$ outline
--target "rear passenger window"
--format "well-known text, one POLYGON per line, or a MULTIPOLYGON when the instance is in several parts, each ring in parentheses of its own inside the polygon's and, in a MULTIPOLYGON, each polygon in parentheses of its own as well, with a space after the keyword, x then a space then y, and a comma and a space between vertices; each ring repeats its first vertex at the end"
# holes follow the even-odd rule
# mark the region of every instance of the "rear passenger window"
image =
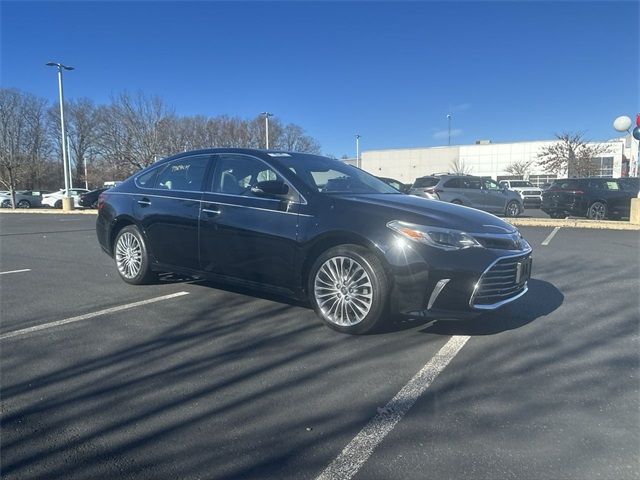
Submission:
POLYGON ((204 179, 209 157, 205 156, 197 156, 181 158, 171 162, 159 173, 155 188, 166 190, 195 191, 202 191, 202 186, 204 179))
POLYGON ((446 182, 445 182, 443 186, 449 188, 462 188, 461 184, 460 179, 456 178, 455 179, 451 179, 446 182))
POLYGON ((480 179, 474 178, 467 178, 463 179, 459 179, 463 188, 470 189, 481 189, 481 183, 480 179))

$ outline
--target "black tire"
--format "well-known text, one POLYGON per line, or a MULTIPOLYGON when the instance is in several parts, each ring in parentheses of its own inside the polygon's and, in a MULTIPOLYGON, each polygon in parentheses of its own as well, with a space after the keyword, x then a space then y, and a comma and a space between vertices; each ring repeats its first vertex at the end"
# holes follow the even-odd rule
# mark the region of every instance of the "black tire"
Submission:
POLYGON ((520 204, 516 201, 515 200, 508 202, 508 203, 505 208, 505 216, 510 217, 518 217, 522 212, 522 208, 520 204))
POLYGON ((54 207, 54 208, 58 209, 62 209, 62 200, 59 200, 55 202, 54 207))
POLYGON ((17 208, 23 208, 27 209, 31 208, 31 205, 29 201, 23 199, 17 203, 17 208))
POLYGON ((564 218, 564 214, 557 212, 552 212, 554 213, 549 213, 550 218, 555 219, 560 219, 564 218))
POLYGON ((587 212, 587 218, 593 220, 603 220, 607 218, 607 207, 605 203, 600 201, 596 201, 591 204, 587 212))
POLYGON ((331 248, 317 258, 310 271, 308 281, 308 291, 310 303, 318 316, 331 328, 340 332, 350 334, 361 334, 370 333, 380 328, 388 313, 389 282, 383 264, 375 255, 365 248, 357 245, 346 244, 331 248), (330 260, 336 262, 335 266, 353 277, 338 288, 338 284, 327 287, 327 280, 341 282, 345 281, 333 279, 327 275, 326 266, 330 260), (359 274, 360 270, 365 273, 365 277, 359 277, 359 281, 353 281, 359 274), (319 303, 328 295, 322 308, 319 303), (334 308, 335 304, 343 305, 342 309, 334 308), (337 267, 340 261, 342 267, 337 267))
POLYGON ((1 208, 11 208, 11 200, 7 199, 4 199, 0 205, 1 208))
MULTIPOLYGON (((150 267, 150 261, 145 240, 143 236, 135 225, 128 225, 120 230, 117 234, 113 246, 113 255, 117 270, 121 278, 127 283, 134 285, 139 285, 153 283, 157 277, 150 267), (135 271, 127 266, 127 249, 130 245, 130 241, 139 247, 139 266, 138 263, 135 271)), ((129 252, 137 251, 137 248, 132 248, 129 252)), ((137 254, 131 256, 137 257, 137 254)))
POLYGON ((454 200, 450 202, 457 205, 463 205, 463 203, 459 200, 454 200))

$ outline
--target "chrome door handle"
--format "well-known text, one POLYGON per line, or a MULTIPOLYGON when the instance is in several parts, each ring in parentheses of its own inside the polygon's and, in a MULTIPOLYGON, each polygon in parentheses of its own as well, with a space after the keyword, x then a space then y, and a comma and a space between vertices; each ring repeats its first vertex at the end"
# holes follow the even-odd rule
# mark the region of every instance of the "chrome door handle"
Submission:
POLYGON ((151 203, 148 199, 144 198, 142 199, 137 201, 138 204, 142 206, 147 206, 151 205, 151 203))
POLYGON ((219 210, 209 209, 203 208, 202 211, 205 212, 215 214, 219 214, 222 212, 219 210))

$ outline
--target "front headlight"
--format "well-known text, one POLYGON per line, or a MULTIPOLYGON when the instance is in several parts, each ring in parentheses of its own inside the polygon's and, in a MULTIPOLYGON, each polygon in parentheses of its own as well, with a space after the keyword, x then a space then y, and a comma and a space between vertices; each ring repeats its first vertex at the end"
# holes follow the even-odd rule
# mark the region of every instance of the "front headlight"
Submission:
POLYGON ((401 221, 395 220, 388 223, 386 226, 410 240, 415 241, 446 250, 457 250, 474 247, 483 247, 480 243, 471 236, 464 232, 456 230, 429 226, 419 225, 401 221))

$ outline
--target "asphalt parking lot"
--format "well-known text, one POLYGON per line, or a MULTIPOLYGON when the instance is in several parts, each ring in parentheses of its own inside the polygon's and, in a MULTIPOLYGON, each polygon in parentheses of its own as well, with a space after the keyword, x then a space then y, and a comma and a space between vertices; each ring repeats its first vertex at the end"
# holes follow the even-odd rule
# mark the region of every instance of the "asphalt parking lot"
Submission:
POLYGON ((323 326, 310 309, 286 300, 168 275, 156 285, 133 288, 120 280, 110 258, 103 254, 95 239, 93 215, 0 215, 1 474, 3 478, 149 478, 336 478, 381 479, 634 479, 639 477, 640 420, 639 345, 640 239, 637 232, 561 228, 549 241, 552 228, 520 228, 534 249, 534 267, 528 295, 515 303, 470 321, 397 321, 386 333, 356 337, 339 334, 323 326), (373 440, 376 449, 349 448, 370 421, 394 416, 384 406, 454 338, 463 346, 408 404, 404 416, 373 440))

